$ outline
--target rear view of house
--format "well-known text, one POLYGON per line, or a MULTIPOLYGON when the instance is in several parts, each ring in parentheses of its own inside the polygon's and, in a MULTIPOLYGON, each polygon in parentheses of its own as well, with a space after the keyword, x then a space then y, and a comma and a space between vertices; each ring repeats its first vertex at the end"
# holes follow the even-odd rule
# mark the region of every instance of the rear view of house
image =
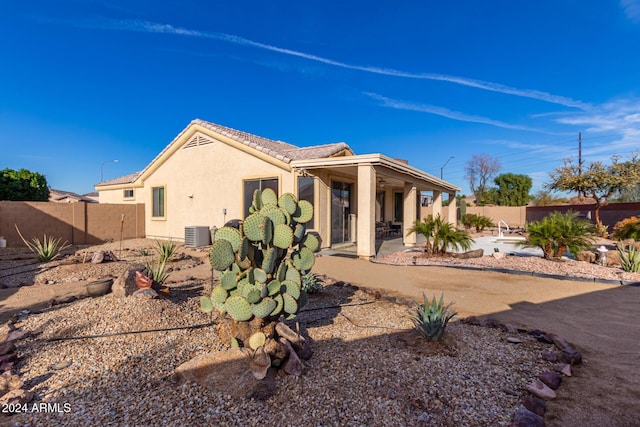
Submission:
MULTIPOLYGON (((184 239, 186 226, 222 226, 227 220, 244 218, 248 213, 254 189, 272 188, 278 195, 290 192, 314 205, 314 218, 308 227, 320 235, 323 248, 346 243, 357 243, 359 257, 366 258, 375 256, 376 222, 398 226, 404 234, 418 216, 420 208, 420 191, 432 191, 434 195, 434 214, 440 211, 443 191, 449 193, 449 199, 455 201, 455 193, 459 188, 400 161, 378 154, 357 155, 343 142, 302 148, 280 141, 275 141, 201 120, 193 120, 143 171, 96 184, 100 203, 145 203, 145 225, 147 237, 184 239)), ((407 246, 415 243, 415 235, 403 237, 407 246)), ((455 206, 449 209, 451 222, 455 222, 455 206)))

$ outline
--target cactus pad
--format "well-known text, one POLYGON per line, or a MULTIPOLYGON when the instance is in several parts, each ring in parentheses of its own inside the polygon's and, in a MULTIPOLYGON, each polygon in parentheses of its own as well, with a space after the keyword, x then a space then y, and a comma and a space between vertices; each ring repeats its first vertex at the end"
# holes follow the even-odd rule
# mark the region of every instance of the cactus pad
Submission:
POLYGON ((267 273, 263 270, 258 268, 254 268, 256 269, 253 269, 254 281, 257 282, 266 283, 267 279, 267 273))
POLYGON ((238 255, 240 259, 243 259, 249 256, 249 248, 250 244, 249 240, 245 237, 243 237, 240 245, 238 251, 238 255))
POLYGON ((276 280, 272 280, 267 286, 268 290, 268 294, 269 296, 273 296, 279 294, 282 286, 280 282, 276 280))
POLYGON ((307 223, 312 219, 313 215, 313 205, 306 200, 302 200, 298 202, 298 206, 295 213, 291 215, 295 221, 299 223, 307 223))
POLYGON ((296 244, 300 242, 304 237, 305 236, 306 228, 303 224, 296 224, 296 226, 294 230, 294 243, 296 244))
POLYGON ((286 224, 286 218, 284 214, 280 208, 270 205, 268 205, 260 211, 262 215, 269 217, 275 226, 279 224, 286 224))
POLYGON ((273 299, 276 303, 276 306, 270 315, 274 317, 279 315, 283 312, 284 302, 282 294, 279 294, 275 296, 274 295, 273 299))
POLYGON ((254 286, 250 287, 246 287, 244 292, 246 296, 247 301, 251 304, 255 304, 259 302, 261 298, 261 293, 260 289, 254 286), (248 289, 248 291, 245 290, 248 289))
POLYGON ((267 249, 264 253, 262 264, 262 268, 267 274, 271 274, 273 272, 277 255, 277 249, 272 247, 267 249))
POLYGON ((237 285, 237 274, 233 272, 228 272, 224 273, 220 280, 220 285, 223 289, 228 291, 234 289, 237 285))
POLYGON ((251 241, 262 241, 264 238, 264 224, 266 219, 259 211, 250 215, 244 220, 243 225, 243 230, 246 237, 251 241))
POLYGON ((293 241, 293 232, 290 227, 284 224, 279 224, 274 228, 273 245, 282 249, 287 249, 292 245, 293 241))
POLYGON ((273 311, 277 306, 277 302, 273 299, 269 297, 266 297, 256 304, 252 305, 252 312, 256 317, 261 318, 265 318, 271 315, 273 311))
POLYGON ((211 294, 211 300, 214 302, 220 303, 224 303, 226 300, 228 296, 228 292, 221 285, 217 285, 213 290, 211 294))
POLYGON ((266 217, 265 218, 263 225, 263 232, 264 230, 262 243, 265 245, 271 245, 273 238, 274 225, 270 218, 266 217))
POLYGON ((299 309, 306 305, 308 302, 308 293, 305 291, 303 290, 302 289, 299 297, 298 300, 298 307, 299 309))
POLYGON ((294 314, 297 312, 298 308, 298 304, 296 300, 290 295, 286 293, 282 295, 283 299, 283 308, 285 313, 290 314, 294 314))
POLYGON ((225 270, 231 266, 235 260, 235 255, 231 243, 225 240, 217 240, 212 246, 210 250, 210 260, 213 267, 217 270, 221 271, 225 270))
POLYGON ((287 269, 285 277, 285 280, 296 282, 296 283, 301 284, 301 275, 299 271, 294 267, 293 268, 292 266, 287 269))
POLYGON ((278 200, 278 206, 284 209, 291 215, 295 214, 297 207, 297 201, 294 195, 290 193, 284 193, 278 200))
POLYGON ((261 195, 261 191, 259 190, 255 190, 253 194, 252 206, 254 209, 254 211, 257 211, 261 209, 263 205, 261 195))
POLYGON ((282 282, 282 284, 286 289, 286 293, 293 297, 293 298, 297 300, 300 296, 301 290, 300 284, 289 280, 286 280, 282 282))
POLYGON ((200 305, 201 311, 206 312, 204 313, 209 313, 213 311, 213 304, 210 298, 209 298, 202 296, 200 299, 200 305))
POLYGON ((224 304, 226 310, 232 318, 236 321, 246 321, 251 319, 252 315, 251 306, 247 300, 243 297, 239 296, 230 296, 224 304))
POLYGON ((315 252, 319 249, 320 243, 317 237, 313 234, 306 234, 302 240, 300 244, 304 247, 308 248, 309 249, 313 252, 315 252))
POLYGON ((277 205, 278 199, 276 194, 273 189, 267 188, 262 191, 262 192, 261 196, 263 205, 272 205, 276 206, 277 205))
POLYGON ((303 247, 298 251, 294 252, 291 257, 293 261, 294 266, 301 271, 309 271, 313 266, 315 262, 315 257, 313 252, 309 248, 303 247))
POLYGON ((220 239, 229 241, 231 244, 234 252, 237 252, 242 241, 242 237, 241 233, 238 229, 231 227, 222 227, 215 232, 215 240, 220 240, 220 239))
POLYGON ((264 333, 260 331, 254 333, 249 337, 248 342, 249 346, 251 349, 256 350, 260 347, 264 345, 266 341, 266 337, 264 333))

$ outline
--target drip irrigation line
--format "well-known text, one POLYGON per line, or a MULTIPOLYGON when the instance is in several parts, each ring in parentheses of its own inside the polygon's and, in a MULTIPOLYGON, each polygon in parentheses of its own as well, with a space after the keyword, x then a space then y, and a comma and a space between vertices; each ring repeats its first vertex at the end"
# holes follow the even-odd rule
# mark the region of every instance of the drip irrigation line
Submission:
POLYGON ((346 319, 352 324, 357 327, 362 328, 368 328, 385 329, 403 331, 407 331, 410 329, 406 328, 399 328, 382 326, 374 325, 360 325, 351 320, 351 319, 342 313, 338 313, 346 319))
MULTIPOLYGON (((4 267, 0 268, 0 271, 9 270, 13 269, 20 268, 23 266, 25 266, 37 264, 40 262, 38 261, 32 261, 34 262, 24 263, 17 267, 15 266, 4 267)), ((14 259, 16 260, 10 260, 4 262, 17 261, 21 261, 21 259, 14 259)))
POLYGON ((36 268, 38 269, 33 269, 25 270, 8 274, 7 274, 0 276, 0 279, 7 277, 22 274, 33 272, 38 272, 40 273, 45 272, 52 269, 56 267, 57 266, 53 266, 51 267, 47 267, 42 269, 36 268))
POLYGON ((312 308, 301 310, 297 313, 301 313, 314 311, 328 309, 340 308, 344 307, 353 306, 360 306, 375 303, 375 301, 367 301, 369 302, 355 303, 345 304, 339 305, 335 305, 327 306, 312 308))
POLYGON ((188 326, 155 329, 143 330, 120 332, 105 334, 93 335, 81 336, 48 338, 50 339, 45 340, 49 342, 60 341, 64 341, 84 339, 88 339, 108 337, 127 335, 144 333, 161 332, 180 330, 191 329, 198 329, 216 325, 213 323, 208 323, 206 324, 200 324, 188 326))

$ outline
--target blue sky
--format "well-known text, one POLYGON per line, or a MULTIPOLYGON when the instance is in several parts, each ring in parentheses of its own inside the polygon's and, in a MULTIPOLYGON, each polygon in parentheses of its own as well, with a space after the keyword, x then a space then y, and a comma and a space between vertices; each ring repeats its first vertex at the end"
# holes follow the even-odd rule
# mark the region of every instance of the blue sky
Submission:
POLYGON ((176 2, 82 0, 3 1, 0 17, 0 168, 24 168, 44 174, 52 188, 84 193, 93 191, 104 161, 116 159, 120 162, 103 164, 104 180, 142 170, 194 117, 301 146, 344 141, 358 154, 377 152, 409 160, 411 164, 437 176, 445 162, 444 178, 469 192, 464 167, 473 154, 487 153, 501 161, 501 173, 522 173, 533 177, 535 192, 548 180, 548 173, 569 157, 577 158, 577 134, 582 131, 584 161, 607 160, 616 153, 625 157, 640 147, 640 0, 491 1, 318 2, 251 1, 219 2, 188 0, 176 2))

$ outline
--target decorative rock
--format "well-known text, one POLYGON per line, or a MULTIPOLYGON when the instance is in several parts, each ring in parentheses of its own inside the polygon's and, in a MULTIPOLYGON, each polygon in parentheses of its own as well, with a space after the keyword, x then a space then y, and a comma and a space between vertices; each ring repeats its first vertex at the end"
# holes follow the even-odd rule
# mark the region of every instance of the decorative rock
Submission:
POLYGON ((21 339, 28 335, 27 334, 27 333, 23 331, 19 330, 15 330, 11 332, 7 336, 6 340, 7 342, 16 341, 21 339))
POLYGON ((122 273, 117 278, 112 286, 112 292, 114 296, 119 297, 123 297, 132 295, 138 288, 135 281, 136 272, 140 272, 144 270, 146 266, 140 264, 131 269, 126 270, 122 273))
POLYGON ((249 363, 249 366, 252 373, 257 380, 261 380, 265 378, 268 370, 271 365, 271 360, 269 356, 265 351, 264 347, 260 346, 255 352, 249 363))
POLYGON ((52 369, 55 370, 61 370, 66 368, 70 366, 73 363, 70 361, 62 361, 51 366, 52 369))
POLYGON ((495 318, 490 316, 490 317, 485 318, 482 323, 482 326, 495 328, 501 326, 501 323, 495 318))
POLYGON ((226 351, 203 354, 179 366, 174 372, 174 378, 177 384, 181 385, 188 381, 194 381, 208 389, 230 395, 236 398, 248 398, 254 393, 258 392, 264 386, 260 385, 261 381, 257 380, 248 368, 247 358, 240 349, 231 349, 226 351))
POLYGON ((531 396, 524 396, 522 399, 522 405, 529 410, 534 413, 542 417, 544 417, 546 410, 546 405, 545 401, 539 398, 531 396))
POLYGON ((301 376, 304 368, 304 366, 302 362, 299 358, 289 342, 289 341, 281 337, 279 340, 282 344, 286 345, 289 349, 289 355, 283 366, 283 369, 287 374, 295 376, 301 376))
POLYGON ((606 265, 609 266, 621 266, 621 263, 619 253, 616 251, 608 251, 606 254, 606 265))
POLYGON ((596 254, 590 251, 581 251, 577 253, 576 254, 576 259, 579 261, 591 263, 595 263, 596 261, 596 254))
POLYGON ((514 337, 509 337, 508 336, 507 341, 511 343, 516 344, 522 343, 522 340, 519 339, 514 337))
POLYGON ((282 322, 278 322, 275 326, 275 330, 279 337, 285 338, 289 343, 296 348, 302 348, 305 342, 305 338, 301 335, 292 330, 289 326, 282 322))
POLYGON ((478 250, 474 250, 461 253, 454 253, 452 254, 454 258, 461 259, 466 259, 481 258, 484 254, 484 250, 482 249, 476 249, 478 250))
POLYGON ((547 334, 548 337, 553 341, 557 348, 562 351, 564 360, 568 363, 572 365, 576 364, 580 364, 582 360, 582 356, 580 352, 575 349, 563 338, 557 335, 553 334, 547 334))
POLYGON ((504 259, 506 257, 506 253, 504 252, 495 252, 490 255, 495 259, 498 260, 504 259))
POLYGON ((558 353, 552 350, 543 350, 541 353, 541 358, 546 361, 554 362, 558 361, 559 358, 558 353))
POLYGON ((34 396, 32 392, 27 391, 20 389, 12 390, 0 397, 0 403, 3 407, 20 406, 24 405, 32 400, 34 396))
POLYGON ((525 388, 536 396, 546 400, 551 400, 556 398, 556 393, 541 381, 537 379, 533 379, 531 383, 525 388))
POLYGON ((531 411, 523 406, 518 406, 518 407, 514 416, 514 419, 511 425, 513 427, 544 427, 545 425, 544 419, 539 415, 531 411))
POLYGON ((15 345, 14 343, 9 341, 2 344, 0 344, 0 356, 5 355, 12 353, 15 349, 15 345))
POLYGON ((562 377, 558 374, 550 371, 546 371, 541 373, 537 376, 540 380, 550 388, 554 390, 558 389, 562 381, 562 377))
POLYGON ((2 365, 6 363, 10 363, 16 360, 17 359, 15 354, 14 353, 10 353, 5 355, 0 356, 0 365, 2 365))
POLYGON ((150 288, 144 288, 136 291, 132 294, 133 297, 151 299, 157 298, 158 297, 158 293, 154 290, 150 288))
POLYGON ((563 374, 566 376, 572 376, 571 367, 571 365, 565 363, 562 363, 554 365, 554 370, 563 374))

